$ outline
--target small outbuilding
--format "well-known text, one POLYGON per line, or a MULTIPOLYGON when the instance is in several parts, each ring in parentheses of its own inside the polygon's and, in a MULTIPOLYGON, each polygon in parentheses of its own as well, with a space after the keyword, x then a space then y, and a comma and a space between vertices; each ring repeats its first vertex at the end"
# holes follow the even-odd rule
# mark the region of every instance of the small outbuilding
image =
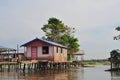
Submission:
POLYGON ((60 44, 45 40, 37 38, 36 38, 20 46, 22 47, 23 45, 24 49, 24 54, 26 58, 26 59, 30 60, 34 59, 39 60, 44 60, 56 62, 66 62, 67 60, 67 47, 65 46, 60 45, 60 44))
POLYGON ((75 53, 73 53, 75 60, 76 61, 83 61, 83 57, 85 53, 84 52, 83 50, 80 50, 75 53))
POLYGON ((3 61, 10 61, 14 58, 16 57, 16 49, 6 47, 2 46, 0 46, 0 60, 3 61))
POLYGON ((17 50, 15 49, 2 46, 0 46, 0 53, 3 52, 13 52, 17 50))

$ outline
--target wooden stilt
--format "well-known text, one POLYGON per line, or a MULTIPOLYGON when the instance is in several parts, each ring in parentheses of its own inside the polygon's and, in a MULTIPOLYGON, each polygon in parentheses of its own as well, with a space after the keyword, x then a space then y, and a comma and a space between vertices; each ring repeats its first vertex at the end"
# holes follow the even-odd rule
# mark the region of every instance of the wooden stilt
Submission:
POLYGON ((23 68, 23 72, 24 70, 25 72, 26 64, 24 64, 23 68))

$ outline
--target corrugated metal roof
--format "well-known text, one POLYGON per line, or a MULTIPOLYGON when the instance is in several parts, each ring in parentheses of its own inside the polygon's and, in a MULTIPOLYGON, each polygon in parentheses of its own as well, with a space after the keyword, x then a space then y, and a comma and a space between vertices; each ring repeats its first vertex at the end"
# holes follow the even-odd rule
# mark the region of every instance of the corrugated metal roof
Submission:
POLYGON ((85 55, 84 50, 80 50, 75 53, 72 54, 76 55, 84 55, 84 53, 85 55))
POLYGON ((45 40, 37 38, 36 38, 20 46, 23 47, 21 46, 26 46, 31 43, 35 41, 37 41, 47 44, 51 46, 57 46, 65 48, 67 48, 67 47, 57 43, 45 40))

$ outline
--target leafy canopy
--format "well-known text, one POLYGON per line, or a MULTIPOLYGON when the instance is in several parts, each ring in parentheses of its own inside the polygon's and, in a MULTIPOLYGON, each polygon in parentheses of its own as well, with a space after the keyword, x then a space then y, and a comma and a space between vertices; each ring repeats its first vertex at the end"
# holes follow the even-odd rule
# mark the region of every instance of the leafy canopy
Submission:
POLYGON ((62 44, 68 47, 68 53, 71 54, 78 51, 79 49, 79 44, 77 43, 78 41, 78 39, 73 37, 74 36, 70 36, 65 34, 61 37, 61 44, 62 44))
POLYGON ((49 17, 48 24, 46 24, 42 27, 44 28, 41 28, 45 33, 46 34, 43 38, 47 40, 55 42, 60 43, 59 40, 60 42, 60 36, 61 38, 62 34, 64 34, 67 29, 67 26, 63 26, 65 25, 62 23, 63 22, 58 19, 54 18, 50 18, 49 17))
POLYGON ((120 51, 119 49, 115 49, 117 50, 112 50, 110 53, 111 56, 110 56, 109 60, 113 62, 117 62, 120 61, 120 55, 119 51, 120 51))
POLYGON ((72 35, 75 31, 75 29, 67 26, 68 25, 64 25, 64 23, 61 23, 63 22, 56 18, 49 18, 48 23, 44 25, 41 29, 45 32, 45 36, 43 36, 43 39, 55 42, 63 45, 68 47, 68 53, 72 54, 73 53, 79 50, 79 46, 80 46, 78 43, 78 39, 76 38, 72 35))

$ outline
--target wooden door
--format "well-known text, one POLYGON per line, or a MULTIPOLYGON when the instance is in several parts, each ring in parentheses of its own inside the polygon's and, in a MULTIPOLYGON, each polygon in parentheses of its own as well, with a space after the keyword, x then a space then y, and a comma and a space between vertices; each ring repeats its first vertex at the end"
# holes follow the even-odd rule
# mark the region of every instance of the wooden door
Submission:
POLYGON ((32 59, 36 59, 37 57, 37 47, 31 47, 31 57, 32 59))

